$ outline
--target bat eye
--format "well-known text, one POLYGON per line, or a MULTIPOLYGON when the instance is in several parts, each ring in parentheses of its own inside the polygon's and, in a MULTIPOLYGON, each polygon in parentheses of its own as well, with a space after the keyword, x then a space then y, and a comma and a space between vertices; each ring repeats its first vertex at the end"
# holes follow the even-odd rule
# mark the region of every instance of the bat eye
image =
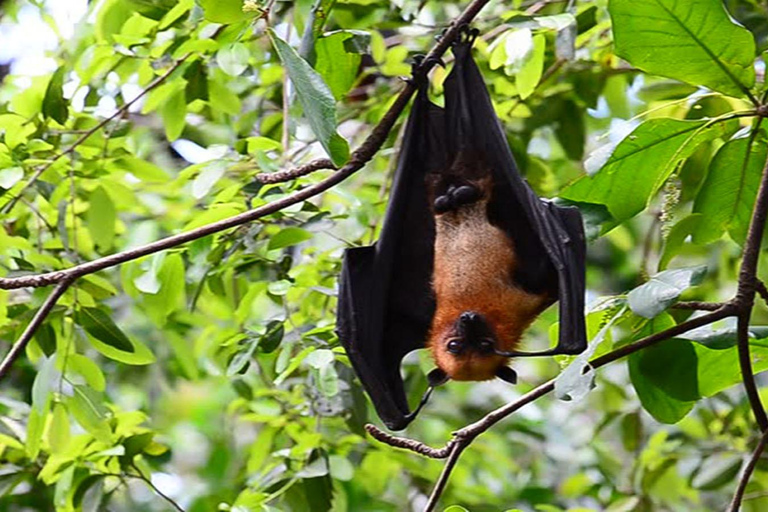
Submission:
POLYGON ((447 349, 449 353, 456 354, 460 354, 463 350, 464 344, 461 340, 457 339, 451 339, 447 344, 447 349))

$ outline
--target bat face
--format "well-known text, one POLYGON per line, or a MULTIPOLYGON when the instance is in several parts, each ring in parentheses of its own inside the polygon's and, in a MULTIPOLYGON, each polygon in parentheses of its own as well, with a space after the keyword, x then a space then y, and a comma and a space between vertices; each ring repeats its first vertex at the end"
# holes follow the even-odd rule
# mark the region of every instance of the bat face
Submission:
POLYGON ((481 313, 473 311, 465 311, 459 315, 453 323, 433 340, 432 349, 437 365, 450 378, 456 380, 488 380, 496 377, 498 369, 506 366, 506 358, 495 354, 497 346, 497 339, 494 330, 481 313))

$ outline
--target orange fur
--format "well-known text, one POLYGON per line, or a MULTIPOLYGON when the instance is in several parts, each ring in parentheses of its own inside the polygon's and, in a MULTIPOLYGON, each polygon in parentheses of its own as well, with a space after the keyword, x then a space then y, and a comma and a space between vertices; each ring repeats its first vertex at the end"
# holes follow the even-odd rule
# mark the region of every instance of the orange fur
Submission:
POLYGON ((486 380, 494 378, 497 370, 509 360, 502 356, 472 352, 456 355, 449 353, 445 347, 451 328, 464 311, 480 312, 495 332, 497 342, 496 349, 509 352, 517 347, 522 333, 549 303, 548 298, 527 293, 513 284, 512 278, 515 265, 515 251, 511 240, 502 230, 490 224, 487 217, 488 183, 480 183, 486 196, 479 201, 455 211, 436 216, 436 231, 433 282, 437 305, 431 328, 428 345, 436 363, 453 380, 486 380))

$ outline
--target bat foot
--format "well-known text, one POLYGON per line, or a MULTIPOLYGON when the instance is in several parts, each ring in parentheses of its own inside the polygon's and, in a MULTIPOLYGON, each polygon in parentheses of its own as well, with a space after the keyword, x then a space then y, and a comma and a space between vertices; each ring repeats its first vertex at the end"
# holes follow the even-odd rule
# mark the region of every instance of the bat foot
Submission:
POLYGON ((450 185, 444 194, 437 197, 434 202, 434 209, 437 214, 441 214, 452 211, 456 211, 462 207, 476 202, 482 198, 482 192, 478 186, 468 184, 458 186, 450 185))

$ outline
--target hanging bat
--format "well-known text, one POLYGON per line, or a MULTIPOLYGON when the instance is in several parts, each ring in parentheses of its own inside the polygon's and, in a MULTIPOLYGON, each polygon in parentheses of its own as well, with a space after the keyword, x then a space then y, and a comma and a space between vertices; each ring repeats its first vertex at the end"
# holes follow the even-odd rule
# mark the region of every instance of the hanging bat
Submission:
POLYGON ((383 422, 392 430, 404 429, 430 397, 432 389, 450 379, 478 381, 500 378, 515 384, 517 374, 507 365, 511 357, 575 354, 585 350, 584 297, 585 242, 580 212, 574 207, 562 207, 537 197, 519 173, 478 68, 471 57, 472 32, 454 43, 455 64, 445 83, 445 108, 435 106, 426 95, 426 80, 422 80, 406 128, 382 232, 376 245, 346 249, 340 281, 337 332, 354 368, 383 422), (413 412, 407 402, 399 365, 408 352, 427 347, 437 366, 428 376, 429 388, 413 412), (560 321, 558 346, 536 354, 517 351, 523 332, 541 312, 559 299, 560 321))

